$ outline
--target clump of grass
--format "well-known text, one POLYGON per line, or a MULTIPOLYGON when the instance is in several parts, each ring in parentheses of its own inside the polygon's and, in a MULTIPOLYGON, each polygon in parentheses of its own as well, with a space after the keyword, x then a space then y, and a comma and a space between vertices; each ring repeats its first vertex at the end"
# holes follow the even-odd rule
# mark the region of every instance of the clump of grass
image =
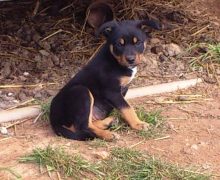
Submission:
MULTIPOLYGON (((149 123, 150 125, 149 129, 146 131, 147 130, 140 131, 139 130, 138 135, 143 137, 147 139, 158 137, 162 135, 166 129, 165 126, 165 121, 163 117, 161 115, 161 111, 159 110, 152 111, 150 112, 146 112, 146 110, 142 107, 138 108, 136 108, 136 111, 137 115, 141 121, 149 123)), ((111 130, 116 131, 128 131, 129 129, 129 127, 124 123, 122 118, 117 110, 115 110, 109 115, 113 116, 119 120, 118 122, 114 124, 111 128, 111 130)))
POLYGON ((147 155, 142 152, 138 151, 128 148, 122 148, 118 147, 111 150, 110 156, 106 159, 101 160, 97 163, 92 163, 87 161, 78 155, 72 156, 68 154, 60 148, 54 148, 48 147, 45 149, 40 149, 40 148, 33 150, 32 154, 31 154, 20 159, 20 162, 27 162, 36 163, 47 168, 50 171, 54 170, 58 171, 66 176, 71 177, 74 179, 81 179, 90 177, 90 179, 127 179, 136 180, 140 179, 153 180, 167 179, 174 180, 178 179, 191 180, 207 180, 211 178, 207 175, 205 175, 198 172, 194 172, 193 170, 179 168, 178 166, 172 165, 153 158, 147 155))
POLYGON ((204 43, 200 44, 197 44, 191 47, 190 47, 188 51, 191 53, 194 53, 195 55, 190 62, 190 66, 194 68, 198 68, 203 66, 207 64, 214 64, 212 63, 220 64, 220 43, 216 44, 211 44, 204 43))
POLYGON ((146 139, 150 139, 154 138, 161 137, 167 129, 166 126, 165 120, 161 114, 161 111, 159 110, 155 110, 147 113, 144 108, 140 108, 137 110, 137 114, 139 118, 139 119, 150 124, 150 126, 148 130, 143 130, 138 132, 138 135, 145 138, 146 139))
POLYGON ((103 147, 107 147, 107 142, 104 140, 97 138, 96 138, 92 140, 87 143, 92 147, 96 148, 103 147))
POLYGON ((49 121, 49 117, 50 109, 51 101, 49 100, 45 102, 43 101, 36 100, 36 102, 35 103, 41 106, 41 111, 42 111, 39 117, 37 118, 41 118, 40 119, 45 121, 49 121))
POLYGON ((50 101, 48 102, 42 103, 41 106, 42 112, 41 119, 47 121, 49 121, 49 117, 50 109, 51 102, 50 101))
POLYGON ((211 178, 207 175, 205 175, 189 170, 180 168, 177 166, 162 162, 146 155, 138 151, 133 150, 128 148, 114 148, 111 153, 111 157, 103 162, 104 165, 100 167, 106 172, 107 172, 104 179, 118 179, 145 180, 143 179, 150 180, 170 179, 176 180, 174 179, 195 180, 207 180, 211 178))
POLYGON ((0 171, 6 171, 13 175, 17 180, 21 180, 22 178, 22 176, 15 171, 8 167, 0 167, 0 171))
POLYGON ((72 156, 67 153, 61 148, 53 148, 49 146, 45 149, 38 148, 33 150, 32 154, 26 156, 20 159, 19 161, 23 163, 36 163, 40 165, 40 167, 46 167, 48 171, 59 171, 67 177, 72 177, 79 180, 79 176, 82 177, 86 176, 86 174, 99 174, 98 168, 97 165, 92 164, 85 160, 85 159, 78 155, 74 156, 72 156))

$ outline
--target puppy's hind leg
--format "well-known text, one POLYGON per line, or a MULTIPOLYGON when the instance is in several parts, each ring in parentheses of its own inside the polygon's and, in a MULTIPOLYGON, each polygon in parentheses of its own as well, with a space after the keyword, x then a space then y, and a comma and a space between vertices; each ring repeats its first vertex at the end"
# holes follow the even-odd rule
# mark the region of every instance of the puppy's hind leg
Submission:
POLYGON ((102 120, 95 120, 94 119, 93 124, 100 129, 104 129, 103 130, 110 128, 113 123, 114 123, 115 119, 116 118, 109 116, 111 117, 108 117, 102 120))
MULTIPOLYGON (((102 126, 104 125, 101 125, 99 126, 103 128, 100 128, 96 125, 99 124, 100 124, 100 120, 98 120, 99 123, 93 121, 92 118, 92 114, 94 102, 94 100, 93 96, 89 90, 90 99, 91 101, 90 108, 89 125, 88 125, 89 127, 97 136, 98 137, 105 140, 110 141, 111 141, 116 138, 116 136, 108 130, 103 130, 105 129, 107 129, 102 126)), ((110 118, 103 121, 107 124, 106 125, 112 121, 113 119, 110 118)))

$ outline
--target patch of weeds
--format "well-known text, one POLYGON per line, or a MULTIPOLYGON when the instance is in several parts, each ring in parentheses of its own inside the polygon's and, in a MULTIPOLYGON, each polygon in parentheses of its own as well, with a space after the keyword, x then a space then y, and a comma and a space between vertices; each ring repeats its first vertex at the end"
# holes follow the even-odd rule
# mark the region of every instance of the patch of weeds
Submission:
POLYGON ((192 54, 194 56, 190 62, 190 66, 195 69, 199 69, 197 68, 202 67, 205 65, 216 64, 220 64, 220 43, 216 44, 200 43, 202 44, 198 44, 194 45, 188 49, 188 52, 192 54))
POLYGON ((21 180, 22 178, 22 176, 15 171, 8 167, 0 167, 0 171, 6 171, 13 175, 17 180, 21 180))
POLYGON ((46 168, 48 172, 53 171, 59 171, 67 177, 72 177, 75 179, 82 179, 79 177, 86 177, 86 175, 90 174, 97 175, 101 172, 98 171, 98 166, 90 163, 80 156, 78 155, 72 156, 67 153, 61 148, 53 148, 49 146, 45 149, 41 149, 41 148, 34 149, 32 153, 31 154, 24 157, 20 158, 19 162, 26 163, 36 163, 40 165, 41 168, 42 166, 46 168))
POLYGON ((95 163, 91 163, 87 161, 78 155, 73 156, 69 155, 60 148, 54 148, 48 147, 45 149, 40 149, 40 148, 33 150, 32 154, 24 157, 20 159, 20 162, 29 162, 36 163, 47 168, 48 171, 56 170, 63 174, 67 177, 71 177, 74 179, 81 179, 85 178, 90 179, 110 180, 111 179, 150 180, 158 180, 167 179, 174 180, 178 179, 185 180, 209 180, 210 176, 194 171, 191 169, 184 169, 172 164, 165 163, 161 161, 147 155, 142 152, 138 151, 128 148, 122 148, 118 147, 111 150, 111 154, 107 159, 103 159, 95 163))
POLYGON ((41 113, 39 117, 41 119, 45 121, 49 121, 49 117, 50 109, 51 101, 44 102, 42 101, 36 100, 36 104, 39 104, 41 107, 42 112, 41 113))
POLYGON ((147 139, 158 138, 156 137, 161 137, 166 130, 167 130, 165 122, 165 119, 162 117, 161 112, 160 110, 150 111, 152 112, 146 112, 144 108, 138 108, 136 112, 139 119, 150 124, 150 126, 148 130, 147 131, 145 130, 139 131, 138 134, 139 135, 147 139))
POLYGON ((159 160, 157 160, 152 157, 147 156, 139 151, 134 150, 126 148, 114 148, 111 153, 111 157, 107 160, 104 160, 102 166, 99 166, 103 169, 102 171, 106 172, 104 179, 119 179, 142 180, 158 180, 167 179, 174 180, 178 179, 187 180, 207 180, 211 178, 207 175, 204 175, 187 169, 183 169, 173 165, 165 163, 159 160))
MULTIPOLYGON (((143 137, 147 139, 159 137, 164 133, 167 128, 166 128, 164 119, 161 115, 161 111, 159 110, 148 112, 142 107, 138 107, 140 108, 136 108, 136 113, 139 118, 141 121, 149 123, 150 125, 149 129, 146 131, 147 130, 140 131, 139 130, 138 135, 143 137)), ((111 128, 111 130, 116 131, 128 131, 129 129, 129 127, 124 123, 122 118, 120 114, 117 110, 113 110, 113 111, 110 115, 118 119, 118 122, 114 124, 111 128)))
POLYGON ((103 147, 107 147, 108 143, 104 140, 97 138, 93 139, 95 140, 88 141, 88 144, 92 147, 96 148, 103 147))

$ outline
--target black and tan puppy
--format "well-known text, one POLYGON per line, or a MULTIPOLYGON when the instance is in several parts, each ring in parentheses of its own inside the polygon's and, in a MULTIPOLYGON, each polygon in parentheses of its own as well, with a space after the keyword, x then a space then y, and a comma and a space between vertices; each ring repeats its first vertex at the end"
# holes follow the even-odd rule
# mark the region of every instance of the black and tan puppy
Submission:
POLYGON ((113 117, 107 117, 114 107, 121 112, 123 119, 134 129, 137 130, 148 129, 148 124, 139 120, 134 110, 124 98, 125 95, 128 89, 128 86, 137 71, 137 66, 141 61, 145 47, 146 34, 143 32, 142 27, 144 25, 156 26, 157 25, 149 21, 124 21, 120 22, 112 21, 102 25, 98 31, 105 36, 107 41, 99 51, 83 69, 73 77, 70 81, 52 100, 50 112, 50 121, 53 129, 57 135, 60 135, 70 139, 79 140, 84 140, 91 139, 96 137, 107 140, 111 140, 114 139, 114 134, 107 129, 113 120, 113 117))

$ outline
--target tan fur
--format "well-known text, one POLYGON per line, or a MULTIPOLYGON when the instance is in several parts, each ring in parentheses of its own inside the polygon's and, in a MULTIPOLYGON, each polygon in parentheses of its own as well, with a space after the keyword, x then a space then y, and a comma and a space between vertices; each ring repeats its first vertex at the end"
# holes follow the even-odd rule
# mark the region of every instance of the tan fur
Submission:
POLYGON ((106 119, 102 120, 97 120, 93 121, 93 124, 100 129, 103 129, 104 130, 108 128, 110 124, 114 121, 114 117, 107 117, 106 119))
POLYGON ((131 127, 132 128, 136 130, 138 130, 147 129, 145 128, 149 125, 147 123, 140 121, 135 112, 133 108, 131 107, 127 107, 129 108, 124 108, 121 110, 122 116, 124 119, 131 127))
POLYGON ((124 76, 119 79, 120 83, 121 86, 125 86, 130 82, 131 78, 132 77, 126 76, 124 76))
POLYGON ((128 66, 128 62, 127 62, 125 57, 123 56, 117 56, 114 52, 113 46, 111 43, 110 47, 110 51, 117 61, 123 66, 128 66))
POLYGON ((133 37, 133 43, 136 44, 138 40, 137 37, 133 37))
POLYGON ((119 41, 121 45, 125 45, 125 40, 122 38, 120 38, 119 41))
POLYGON ((89 124, 88 125, 91 130, 100 138, 105 140, 110 141, 114 139, 114 136, 110 131, 101 129, 96 126, 95 125, 93 121, 92 120, 92 114, 93 108, 92 108, 94 104, 94 99, 92 94, 90 93, 92 92, 89 92, 91 101, 90 110, 89 120, 89 124))
POLYGON ((69 127, 63 125, 63 127, 73 132, 75 132, 76 131, 74 126, 72 125, 69 127))

